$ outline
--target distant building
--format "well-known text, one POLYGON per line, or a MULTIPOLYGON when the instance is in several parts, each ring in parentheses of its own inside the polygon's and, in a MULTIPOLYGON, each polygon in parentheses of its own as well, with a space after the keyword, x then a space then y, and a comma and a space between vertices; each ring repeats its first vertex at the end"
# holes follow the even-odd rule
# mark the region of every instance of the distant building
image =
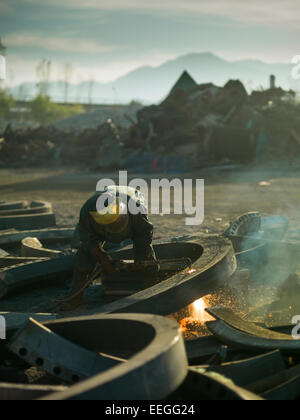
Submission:
POLYGON ((277 103, 284 100, 289 101, 294 101, 296 97, 296 92, 292 90, 286 91, 279 87, 276 87, 276 78, 273 74, 270 77, 270 88, 266 90, 262 91, 253 91, 251 95, 251 103, 254 105, 261 105, 259 106, 267 105, 273 103, 277 103))

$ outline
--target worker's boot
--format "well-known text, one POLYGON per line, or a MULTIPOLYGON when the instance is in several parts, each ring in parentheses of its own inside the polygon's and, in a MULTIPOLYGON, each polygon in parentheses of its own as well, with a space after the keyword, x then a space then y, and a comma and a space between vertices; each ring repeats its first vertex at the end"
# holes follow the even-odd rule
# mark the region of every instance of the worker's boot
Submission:
POLYGON ((87 273, 85 272, 81 272, 80 270, 76 269, 75 268, 73 276, 73 280, 71 290, 69 295, 70 299, 73 295, 75 297, 74 298, 66 302, 62 303, 60 307, 60 311, 65 312, 72 311, 74 310, 83 304, 83 302, 84 290, 81 291, 85 285, 87 281, 87 273))

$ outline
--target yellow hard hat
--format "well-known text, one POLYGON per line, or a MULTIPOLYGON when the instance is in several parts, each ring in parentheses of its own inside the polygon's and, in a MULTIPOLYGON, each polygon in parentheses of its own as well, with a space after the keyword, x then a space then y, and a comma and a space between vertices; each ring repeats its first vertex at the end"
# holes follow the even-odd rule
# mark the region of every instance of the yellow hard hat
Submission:
POLYGON ((118 198, 113 198, 109 204, 108 202, 108 205, 101 209, 98 208, 97 211, 91 211, 90 214, 96 223, 100 225, 104 225, 106 226, 114 224, 120 221, 121 217, 125 214, 127 213, 126 210, 126 205, 118 198))

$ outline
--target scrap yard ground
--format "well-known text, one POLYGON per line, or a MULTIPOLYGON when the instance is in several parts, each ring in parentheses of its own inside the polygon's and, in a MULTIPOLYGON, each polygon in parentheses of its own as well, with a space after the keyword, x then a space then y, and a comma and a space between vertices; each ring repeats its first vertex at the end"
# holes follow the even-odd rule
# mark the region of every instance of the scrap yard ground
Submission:
MULTIPOLYGON (((155 226, 155 237, 170 237, 187 234, 194 234, 201 231, 206 233, 210 232, 217 233, 222 232, 228 226, 228 222, 233 220, 238 216, 249 211, 258 211, 263 215, 282 214, 289 218, 291 230, 300 229, 300 196, 299 192, 300 168, 292 169, 281 164, 268 169, 256 167, 247 167, 232 171, 224 171, 211 169, 198 171, 191 174, 184 174, 184 178, 205 179, 205 216, 204 223, 198 227, 185 226, 184 217, 175 215, 155 216, 150 217, 155 226)), ((117 180, 116 174, 89 172, 69 167, 71 168, 51 169, 0 169, 0 196, 2 201, 35 200, 44 200, 52 202, 57 220, 57 225, 74 225, 77 221, 80 209, 85 200, 95 191, 97 180, 109 177, 117 180)), ((160 178, 167 177, 163 174, 154 174, 152 178, 160 178)), ((147 175, 146 179, 151 180, 151 176, 147 175)), ((137 174, 138 177, 146 177, 141 174, 137 174)))
MULTIPOLYGON (((299 188, 300 174, 300 168, 288 166, 281 163, 277 165, 273 162, 272 167, 244 166, 238 169, 206 168, 193 173, 181 175, 186 179, 205 179, 205 216, 203 224, 198 226, 185 226, 185 216, 171 215, 149 215, 155 227, 154 235, 156 239, 164 239, 187 235, 208 234, 221 234, 228 226, 230 221, 249 211, 258 211, 263 215, 284 215, 289 219, 289 225, 288 238, 299 240, 300 232, 300 216, 299 212, 300 200, 299 188)), ((118 172, 110 173, 91 172, 77 167, 55 168, 16 169, 0 169, 0 196, 2 201, 39 200, 51 201, 56 215, 57 226, 74 226, 78 221, 79 214, 82 204, 94 193, 98 180, 105 178, 112 178, 118 183, 118 172)), ((250 277, 250 286, 246 306, 242 293, 237 295, 237 299, 231 300, 231 295, 223 294, 217 298, 219 304, 232 307, 242 315, 247 315, 251 312, 251 321, 265 322, 264 306, 278 300, 278 290, 272 278, 262 278, 262 284, 258 285, 256 275, 250 277)), ((150 183, 152 178, 166 178, 166 174, 156 174, 144 176, 141 174, 129 175, 129 181, 134 178, 143 178, 150 183)), ((281 316, 280 323, 289 323, 295 312, 288 311, 281 316)), ((206 330, 201 327, 197 334, 207 334, 206 330)), ((300 274, 299 266, 296 273, 300 274)))

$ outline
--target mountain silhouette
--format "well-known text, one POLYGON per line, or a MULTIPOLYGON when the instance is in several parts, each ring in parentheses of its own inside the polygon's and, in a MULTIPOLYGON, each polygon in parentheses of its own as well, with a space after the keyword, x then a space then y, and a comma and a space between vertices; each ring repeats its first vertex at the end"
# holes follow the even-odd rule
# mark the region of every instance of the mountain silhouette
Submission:
MULTIPOLYGON (((109 83, 103 83, 93 82, 92 87, 92 103, 126 103, 135 100, 145 103, 156 103, 164 99, 185 70, 198 83, 213 83, 221 87, 230 79, 240 79, 248 90, 255 90, 269 87, 269 76, 274 73, 277 78, 277 85, 285 89, 297 89, 296 83, 291 77, 292 64, 272 64, 257 60, 227 61, 211 53, 193 53, 181 56, 173 60, 167 61, 158 67, 144 66, 136 69, 109 83)), ((69 84, 68 99, 71 102, 90 102, 91 82, 84 82, 79 85, 69 84)), ((35 83, 25 83, 20 86, 12 88, 11 92, 15 95, 26 97, 31 97, 37 94, 37 89, 35 83)), ((56 101, 64 101, 64 82, 51 82, 49 86, 48 94, 56 101)))

